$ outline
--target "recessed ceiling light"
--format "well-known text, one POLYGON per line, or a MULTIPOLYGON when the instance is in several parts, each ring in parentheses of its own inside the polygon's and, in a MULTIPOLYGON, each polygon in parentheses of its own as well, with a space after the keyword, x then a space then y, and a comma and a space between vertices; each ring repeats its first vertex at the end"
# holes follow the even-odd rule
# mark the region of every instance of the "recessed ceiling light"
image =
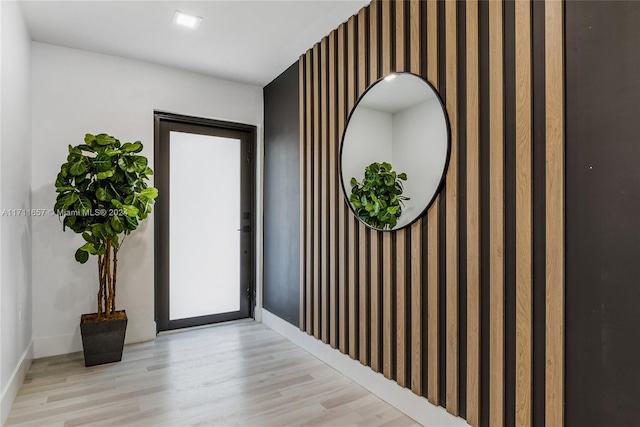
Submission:
POLYGON ((396 78, 396 74, 391 74, 387 76, 383 79, 386 81, 390 81, 396 78))
POLYGON ((196 29, 199 25, 203 18, 195 16, 176 10, 174 14, 172 22, 178 25, 184 26, 192 29, 196 29))

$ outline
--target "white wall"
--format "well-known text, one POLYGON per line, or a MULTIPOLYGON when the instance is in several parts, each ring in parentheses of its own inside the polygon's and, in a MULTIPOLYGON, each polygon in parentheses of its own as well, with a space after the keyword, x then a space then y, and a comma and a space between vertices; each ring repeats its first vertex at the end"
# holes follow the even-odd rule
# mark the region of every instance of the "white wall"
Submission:
MULTIPOLYGON (((31 41, 18 3, 2 1, 0 5, 0 45, 0 127, 0 210, 31 209, 31 84, 30 80, 31 54, 31 41)), ((13 211, 17 216, 3 215, 0 219, 0 384, 2 395, 2 403, 0 409, 0 424, 4 422, 33 357, 31 313, 32 309, 31 254, 31 219, 23 212, 13 211)))
MULTIPOLYGON (((52 208, 55 198, 54 183, 60 164, 65 161, 67 144, 79 144, 86 133, 110 133, 122 141, 140 140, 146 145, 143 152, 153 164, 153 110, 246 123, 259 126, 258 134, 262 135, 263 111, 262 88, 236 83, 148 63, 65 48, 34 42, 32 46, 33 116, 33 206, 37 208, 52 208)), ((33 269, 34 305, 33 332, 36 357, 80 351, 79 316, 83 313, 94 312, 97 288, 97 268, 95 258, 83 265, 76 263, 73 256, 82 238, 69 231, 64 233, 56 216, 33 217, 33 269)), ((154 244, 152 215, 141 228, 128 237, 120 253, 119 262, 117 308, 126 309, 129 319, 126 343, 148 340, 155 338, 154 305, 154 244)), ((263 155, 259 139, 258 160, 263 155)))
POLYGON ((359 106, 350 119, 345 137, 349 142, 342 146, 341 168, 343 176, 344 188, 349 196, 351 193, 350 181, 353 176, 360 182, 364 179, 364 168, 375 162, 392 162, 392 115, 384 112, 359 106))

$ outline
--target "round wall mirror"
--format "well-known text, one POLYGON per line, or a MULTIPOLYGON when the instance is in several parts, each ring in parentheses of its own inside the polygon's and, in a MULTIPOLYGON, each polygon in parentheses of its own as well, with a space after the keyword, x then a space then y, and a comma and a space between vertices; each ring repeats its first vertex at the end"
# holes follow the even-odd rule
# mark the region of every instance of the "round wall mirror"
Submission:
POLYGON ((342 185, 347 202, 358 219, 370 227, 379 230, 395 230, 408 226, 426 212, 442 186, 448 163, 450 147, 450 134, 448 118, 442 102, 437 92, 425 79, 410 73, 394 73, 372 84, 359 99, 350 114, 342 141, 340 159, 340 169, 342 185))

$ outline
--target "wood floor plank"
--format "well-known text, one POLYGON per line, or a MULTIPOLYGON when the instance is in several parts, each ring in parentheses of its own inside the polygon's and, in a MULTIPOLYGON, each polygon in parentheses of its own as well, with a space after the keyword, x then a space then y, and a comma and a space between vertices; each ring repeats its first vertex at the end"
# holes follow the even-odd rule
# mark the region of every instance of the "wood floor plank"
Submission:
POLYGON ((101 425, 121 426, 140 425, 232 425, 246 426, 279 425, 339 425, 344 426, 419 425, 411 419, 265 326, 251 320, 163 335, 152 342, 125 346, 122 362, 86 368, 81 353, 76 353, 71 357, 48 358, 47 362, 36 360, 28 374, 29 382, 21 387, 5 426, 33 425, 62 426, 101 425), (51 399, 32 399, 38 393, 51 399))

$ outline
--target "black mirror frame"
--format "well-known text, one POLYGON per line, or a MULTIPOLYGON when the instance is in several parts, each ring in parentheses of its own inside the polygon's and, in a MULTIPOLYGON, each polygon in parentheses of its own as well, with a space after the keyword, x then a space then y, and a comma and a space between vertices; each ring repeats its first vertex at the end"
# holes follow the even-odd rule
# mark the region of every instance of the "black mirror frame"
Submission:
POLYGON ((360 223, 373 230, 381 232, 392 232, 404 229, 410 227, 413 223, 422 218, 433 204, 436 198, 441 192, 444 187, 451 155, 451 130, 449 117, 444 103, 437 89, 427 80, 421 76, 410 72, 392 72, 389 75, 400 75, 404 74, 413 76, 423 81, 433 92, 440 104, 446 124, 447 138, 447 151, 443 171, 438 185, 434 193, 429 202, 421 212, 413 219, 408 223, 401 227, 387 230, 373 227, 360 219, 356 213, 349 199, 344 183, 344 179, 342 170, 344 141, 350 121, 359 104, 371 89, 384 80, 388 76, 384 76, 369 85, 360 96, 354 105, 349 114, 343 130, 340 144, 339 165, 339 179, 345 201, 351 212, 360 223))

